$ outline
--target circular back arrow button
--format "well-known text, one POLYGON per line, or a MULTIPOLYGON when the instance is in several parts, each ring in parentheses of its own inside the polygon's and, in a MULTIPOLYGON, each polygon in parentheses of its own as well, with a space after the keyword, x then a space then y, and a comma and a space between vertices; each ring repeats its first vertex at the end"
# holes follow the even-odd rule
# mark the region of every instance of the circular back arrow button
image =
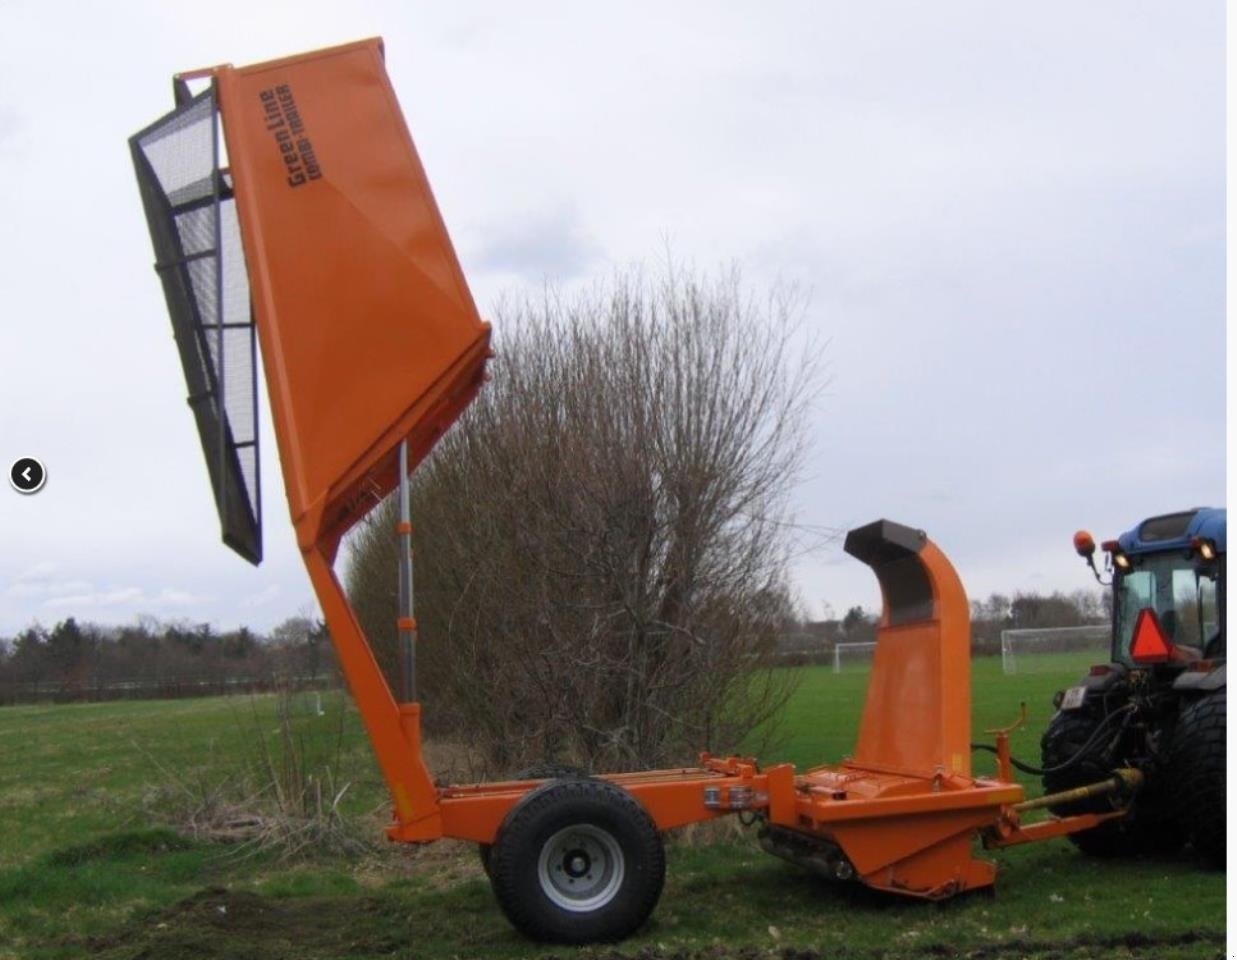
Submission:
POLYGON ((9 477, 10 482, 14 489, 23 494, 33 494, 42 489, 45 484, 47 475, 45 467, 38 459, 31 457, 23 457, 16 460, 10 468, 9 477))

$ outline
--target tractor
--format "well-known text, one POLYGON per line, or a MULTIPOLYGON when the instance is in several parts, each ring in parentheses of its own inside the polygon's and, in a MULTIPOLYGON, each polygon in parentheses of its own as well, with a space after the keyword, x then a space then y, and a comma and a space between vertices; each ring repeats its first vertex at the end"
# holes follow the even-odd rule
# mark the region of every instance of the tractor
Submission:
MULTIPOLYGON (((1226 510, 1198 508, 1149 518, 1116 539, 1101 543, 1108 581, 1095 566, 1096 541, 1084 530, 1074 535, 1075 548, 1101 584, 1112 588, 1111 661, 1094 665, 1078 684, 1054 695, 1055 714, 1041 740, 1042 783, 1050 795, 1091 781, 1112 768, 1129 766, 1142 771, 1145 783, 1126 814, 1068 836, 1083 853, 1099 857, 1176 853, 1189 843, 1203 860, 1220 870, 1225 866, 1226 688, 1226 510)), ((1104 810, 1109 798, 1091 798, 1050 808, 1059 817, 1104 810)))

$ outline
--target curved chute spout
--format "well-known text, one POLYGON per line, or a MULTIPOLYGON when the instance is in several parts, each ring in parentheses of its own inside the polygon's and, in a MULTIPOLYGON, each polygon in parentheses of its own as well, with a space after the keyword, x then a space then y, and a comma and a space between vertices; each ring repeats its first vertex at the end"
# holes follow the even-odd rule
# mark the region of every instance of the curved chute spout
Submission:
POLYGON ((878 627, 876 649, 854 761, 856 765, 914 776, 970 776, 970 636, 969 603, 957 573, 947 558, 923 531, 884 519, 849 531, 843 548, 873 569, 881 586, 883 609, 878 627))

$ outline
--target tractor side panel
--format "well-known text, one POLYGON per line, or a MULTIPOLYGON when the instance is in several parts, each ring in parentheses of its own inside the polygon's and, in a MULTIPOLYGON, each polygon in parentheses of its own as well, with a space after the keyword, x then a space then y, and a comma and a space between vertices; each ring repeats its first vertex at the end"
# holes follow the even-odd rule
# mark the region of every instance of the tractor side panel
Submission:
POLYGON ((329 554, 340 536, 394 486, 397 478, 392 449, 408 437, 414 467, 472 398, 482 381, 490 330, 479 317, 388 78, 380 40, 372 40, 240 69, 218 70, 224 124, 289 503, 302 547, 325 542, 329 554))

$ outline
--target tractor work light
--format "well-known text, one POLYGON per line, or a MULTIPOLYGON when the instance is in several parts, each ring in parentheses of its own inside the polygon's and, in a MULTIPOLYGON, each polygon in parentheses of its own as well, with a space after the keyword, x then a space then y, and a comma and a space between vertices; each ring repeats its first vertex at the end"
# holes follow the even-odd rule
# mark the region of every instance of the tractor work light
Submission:
POLYGON ((1193 545, 1203 560, 1208 562, 1214 560, 1217 554, 1214 543, 1210 540, 1196 536, 1193 541, 1193 545))
POLYGON ((1131 567, 1131 562, 1128 556, 1121 552, 1115 552, 1113 555, 1113 561, 1116 566, 1123 571, 1128 571, 1131 567))

